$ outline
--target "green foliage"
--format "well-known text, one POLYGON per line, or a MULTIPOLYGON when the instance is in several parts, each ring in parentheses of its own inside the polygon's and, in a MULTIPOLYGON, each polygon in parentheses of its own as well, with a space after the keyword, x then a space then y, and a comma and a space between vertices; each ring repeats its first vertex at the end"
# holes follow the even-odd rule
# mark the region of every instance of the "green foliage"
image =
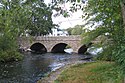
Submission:
MULTIPOLYGON (((115 57, 115 61, 122 67, 123 71, 125 71, 125 58, 124 60, 125 54, 125 44, 122 44, 118 45, 114 50, 113 48, 113 53, 115 57)), ((125 75, 125 72, 124 73, 125 75)))
POLYGON ((51 17, 52 13, 52 10, 48 7, 47 6, 43 1, 39 0, 29 0, 31 1, 25 0, 26 1, 18 0, 0 0, 0 54, 0 61, 7 61, 13 59, 13 60, 17 60, 21 58, 22 57, 17 51, 18 47, 17 40, 18 37, 24 35, 28 32, 32 35, 47 34, 50 32, 51 32, 51 28, 55 26, 53 25, 51 17))
MULTIPOLYGON (((87 33, 83 34, 83 37, 85 41, 83 42, 86 43, 96 39, 98 37, 100 37, 105 36, 103 37, 107 39, 104 39, 99 43, 103 49, 103 53, 101 55, 102 59, 103 57, 106 58, 107 56, 107 59, 111 58, 111 56, 115 56, 117 54, 114 54, 113 50, 117 48, 117 46, 121 44, 123 45, 124 41, 124 37, 125 37, 122 19, 121 12, 120 1, 118 0, 109 0, 111 1, 107 0, 95 0, 97 1, 93 0, 88 0, 88 2, 87 6, 86 6, 84 11, 87 13, 85 18, 88 19, 88 22, 85 24, 88 25, 96 23, 98 23, 100 24, 96 26, 94 30, 89 30, 87 33)), ((98 40, 100 40, 99 38, 98 40)), ((120 50, 119 48, 118 50, 120 50)))
POLYGON ((53 10, 57 11, 55 15, 54 14, 55 18, 57 16, 63 15, 65 17, 70 17, 72 11, 72 13, 73 13, 81 9, 83 5, 81 5, 82 3, 85 4, 85 1, 83 0, 52 0, 52 2, 53 3, 49 4, 53 10), (69 7, 70 5, 70 9, 65 9, 67 8, 62 7, 62 5, 66 5, 64 4, 69 2, 70 3, 69 7))
POLYGON ((23 10, 19 4, 19 2, 17 1, 10 0, 12 1, 6 0, 1 0, 0 3, 1 4, 0 9, 0 61, 6 62, 8 61, 12 61, 16 60, 16 61, 21 59, 22 57, 22 55, 17 51, 18 47, 18 45, 16 41, 17 37, 21 34, 19 33, 23 33, 24 29, 25 21, 26 23, 26 18, 25 18, 23 10))
POLYGON ((83 29, 82 25, 77 25, 72 28, 68 28, 67 30, 70 36, 71 35, 80 35, 85 32, 83 29))
POLYGON ((70 36, 71 34, 72 28, 71 27, 65 30, 67 31, 70 36))
POLYGON ((16 41, 13 37, 12 39, 12 35, 8 34, 10 35, 6 34, 2 36, 0 36, 0 62, 3 61, 1 62, 13 61, 17 61, 22 59, 23 57, 17 50, 17 43, 14 41, 16 41))
POLYGON ((1 35, 0 36, 0 62, 3 61, 1 62, 13 61, 17 61, 22 59, 23 57, 17 50, 18 47, 16 46, 18 45, 16 41, 16 39, 11 32, 6 33, 8 32, 5 33, 1 35))
POLYGON ((76 25, 71 32, 72 35, 81 35, 83 33, 83 29, 80 25, 76 25))
POLYGON ((99 60, 110 61, 114 61, 114 57, 115 58, 112 54, 112 50, 115 49, 113 47, 115 46, 109 46, 111 47, 106 47, 104 48, 103 46, 103 52, 99 53, 97 57, 95 58, 99 60))
POLYGON ((44 2, 39 0, 36 0, 32 2, 31 1, 30 5, 27 6, 32 9, 29 11, 32 11, 31 15, 30 19, 31 18, 30 20, 31 24, 30 22, 31 26, 30 24, 28 28, 31 32, 29 33, 34 36, 35 35, 43 35, 41 34, 45 35, 51 32, 51 28, 52 28, 56 25, 53 24, 51 16, 52 16, 52 10, 48 7, 47 6, 44 2))
MULTIPOLYGON (((101 21, 101 24, 96 27, 95 28, 94 30, 90 30, 87 34, 94 35, 92 38, 92 40, 100 35, 105 35, 107 32, 110 39, 111 38, 114 40, 120 36, 123 36, 124 31, 122 27, 121 28, 122 24, 122 21, 120 5, 120 1, 118 0, 114 1, 104 0, 99 1, 101 0, 92 1, 94 0, 89 0, 88 3, 87 8, 86 6, 85 10, 88 14, 87 13, 86 19, 90 19, 89 20, 87 23, 87 24, 91 24, 97 22, 95 23, 100 23, 101 21), (93 16, 92 18, 87 18, 90 17, 93 16)), ((118 38, 117 40, 119 40, 118 38)))
POLYGON ((52 29, 55 25, 53 24, 51 16, 52 16, 52 11, 49 6, 48 8, 47 6, 43 1, 39 0, 25 1, 19 0, 15 1, 11 0, 12 1, 6 0, 1 0, 0 5, 1 3, 0 10, 1 14, 0 15, 1 20, 0 23, 1 21, 0 25, 1 23, 1 28, 5 26, 6 24, 7 26, 8 27, 13 29, 12 31, 16 30, 15 31, 15 34, 19 36, 20 35, 23 33, 25 35, 27 30, 31 35, 48 34, 50 31, 51 33, 51 27, 52 29))
POLYGON ((11 49, 12 50, 0 51, 0 62, 4 62, 17 61, 22 60, 23 56, 18 52, 11 49))
POLYGON ((85 24, 88 25, 92 23, 101 23, 97 26, 96 26, 94 30, 89 30, 87 33, 83 34, 83 37, 85 41, 86 39, 85 43, 89 42, 96 39, 96 38, 104 36, 106 39, 102 39, 105 41, 102 41, 99 43, 103 49, 103 52, 99 55, 98 59, 105 60, 113 61, 117 62, 122 68, 124 72, 125 64, 125 30, 123 24, 122 14, 121 7, 122 7, 120 3, 122 2, 119 0, 88 0, 88 2, 87 6, 86 6, 84 11, 87 13, 85 18, 89 21, 85 24))
MULTIPOLYGON (((83 43, 88 43, 96 39, 96 38, 101 41, 100 42, 96 42, 103 48, 103 52, 99 55, 98 59, 105 60, 114 61, 118 63, 121 67, 124 72, 125 70, 125 29, 123 23, 124 20, 123 19, 125 15, 121 15, 124 14, 121 12, 125 12, 125 10, 123 10, 125 8, 125 4, 123 9, 122 8, 121 3, 124 4, 125 2, 125 0, 87 0, 87 4, 86 4, 85 8, 82 8, 85 14, 86 15, 82 17, 88 22, 84 25, 88 25, 89 27, 87 29, 88 32, 83 34, 83 43), (95 26, 93 25, 98 24, 100 25, 95 26), (91 28, 94 27, 94 29, 91 28)), ((73 7, 71 7, 71 11, 77 11, 76 7, 75 9, 76 2, 75 4, 76 0, 71 0, 71 2, 73 2, 73 7)), ((96 75, 92 76, 92 83, 93 83, 93 80, 95 76, 96 75)), ((112 80, 107 83, 111 83, 113 81, 113 83, 115 83, 114 81, 112 80)), ((116 83, 119 83, 121 82, 120 80, 120 82, 116 81, 116 83)), ((74 76, 73 74, 72 76, 68 76, 70 77, 74 76)), ((78 0, 77 0, 78 3, 80 1, 78 0)), ((99 76, 100 77, 95 77, 97 78, 101 77, 99 76)), ((70 0, 65 0, 68 1, 70 0)), ((57 1, 59 0, 55 0, 57 1)), ((66 79, 68 79, 67 77, 66 79)), ((70 80, 69 82, 71 82, 70 80)), ((95 83, 97 83, 96 81, 95 83)), ((124 73, 125 75, 125 72, 124 73)))
MULTIPOLYGON (((92 40, 94 40, 101 35, 101 36, 105 36, 105 34, 108 31, 105 28, 101 27, 91 31, 89 31, 85 33, 82 33, 82 36, 83 36, 83 40, 82 40, 82 43, 86 44, 87 43, 91 42, 92 40)), ((101 37, 102 38, 102 37, 101 37)), ((103 38, 104 38, 104 37, 103 38)), ((99 39, 100 40, 100 39, 99 39)), ((105 41, 105 40, 104 41, 105 41)))

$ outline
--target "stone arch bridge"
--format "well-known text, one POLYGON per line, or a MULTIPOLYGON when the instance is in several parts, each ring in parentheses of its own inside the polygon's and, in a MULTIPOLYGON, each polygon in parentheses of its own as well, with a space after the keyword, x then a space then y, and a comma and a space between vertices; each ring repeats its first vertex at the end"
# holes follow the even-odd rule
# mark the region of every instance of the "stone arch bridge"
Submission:
POLYGON ((31 49, 32 52, 57 52, 61 53, 65 51, 63 50, 67 47, 71 47, 73 50, 73 52, 78 53, 83 53, 87 50, 87 46, 82 44, 81 43, 81 37, 78 35, 74 36, 41 36, 30 38, 20 38, 19 37, 18 42, 20 46, 20 48, 23 48, 25 50, 31 49))

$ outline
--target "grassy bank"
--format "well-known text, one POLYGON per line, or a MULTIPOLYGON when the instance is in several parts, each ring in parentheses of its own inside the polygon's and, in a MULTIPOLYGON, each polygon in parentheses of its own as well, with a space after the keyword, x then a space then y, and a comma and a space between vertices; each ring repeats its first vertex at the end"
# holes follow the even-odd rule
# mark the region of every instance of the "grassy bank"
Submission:
POLYGON ((123 79, 122 81, 123 77, 122 72, 120 69, 115 63, 111 62, 92 62, 94 63, 79 64, 71 67, 61 73, 57 80, 54 81, 54 83, 122 83, 123 79))

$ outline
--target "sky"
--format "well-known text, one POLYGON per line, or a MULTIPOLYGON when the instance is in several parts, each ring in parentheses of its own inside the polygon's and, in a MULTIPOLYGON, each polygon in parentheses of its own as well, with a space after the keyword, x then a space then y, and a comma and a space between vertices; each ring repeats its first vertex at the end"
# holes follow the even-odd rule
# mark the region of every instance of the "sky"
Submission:
MULTIPOLYGON (((70 13, 70 17, 66 18, 61 15, 57 17, 52 16, 52 19, 54 24, 58 24, 60 29, 66 29, 70 27, 74 27, 75 25, 79 25, 83 24, 83 19, 81 17, 83 13, 81 10, 78 10, 78 11, 74 13, 70 13)), ((63 7, 68 10, 69 10, 70 4, 71 3, 67 3, 64 5, 61 6, 63 7)), ((45 3, 47 4, 52 1, 50 0, 45 0, 45 3)), ((54 14, 56 12, 53 12, 53 16, 54 14)))
POLYGON ((60 27, 58 28, 65 29, 66 29, 70 27, 73 27, 78 24, 81 25, 83 23, 83 19, 81 17, 82 13, 83 12, 80 11, 76 12, 71 15, 69 16, 71 17, 66 18, 61 15, 61 16, 56 17, 52 17, 52 19, 54 24, 58 24, 60 27))

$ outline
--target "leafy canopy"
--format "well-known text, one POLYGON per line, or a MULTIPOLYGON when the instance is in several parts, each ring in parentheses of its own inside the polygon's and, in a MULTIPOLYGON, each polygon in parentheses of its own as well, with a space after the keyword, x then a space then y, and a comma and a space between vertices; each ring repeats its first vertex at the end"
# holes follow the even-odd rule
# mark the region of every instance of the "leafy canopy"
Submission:
MULTIPOLYGON (((123 16, 125 16, 121 14, 123 14, 122 11, 124 11, 123 8, 124 6, 122 6, 123 2, 120 0, 88 0, 88 4, 86 6, 84 11, 86 14, 87 15, 86 18, 88 21, 86 24, 87 25, 91 23, 95 24, 96 23, 101 23, 97 26, 96 26, 94 30, 91 30, 87 33, 83 35, 85 38, 87 43, 94 39, 98 37, 102 37, 106 38, 101 41, 100 44, 103 49, 103 51, 98 58, 100 59, 107 60, 113 60, 119 64, 123 69, 124 72, 125 62, 125 33, 125 29, 123 23, 123 16)), ((100 38, 99 39, 100 41, 100 38)))
POLYGON ((69 34, 70 35, 80 35, 86 31, 84 30, 83 29, 82 25, 77 25, 73 27, 71 29, 71 27, 65 30, 67 30, 69 34))
POLYGON ((52 11, 49 6, 48 8, 47 5, 41 0, 0 0, 0 55, 0 61, 8 60, 14 58, 14 59, 19 58, 20 55, 19 55, 17 51, 18 47, 17 39, 18 37, 26 34, 27 33, 34 36, 34 35, 47 34, 50 32, 51 32, 51 28, 55 26, 53 25, 51 17, 52 13, 52 11))

